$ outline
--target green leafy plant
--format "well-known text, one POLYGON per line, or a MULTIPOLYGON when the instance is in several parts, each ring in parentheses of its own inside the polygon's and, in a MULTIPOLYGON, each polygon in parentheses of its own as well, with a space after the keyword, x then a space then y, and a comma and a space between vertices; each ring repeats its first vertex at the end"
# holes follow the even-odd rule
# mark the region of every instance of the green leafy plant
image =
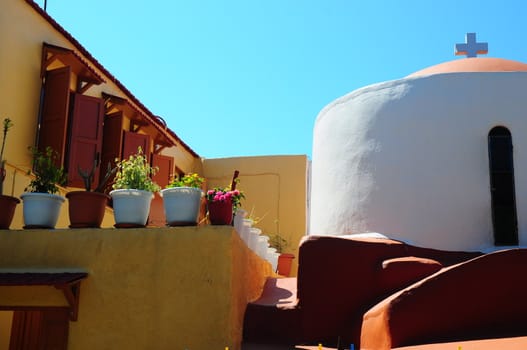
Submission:
POLYGON ((63 168, 55 165, 56 159, 58 158, 58 154, 51 147, 47 147, 43 152, 31 147, 29 149, 33 155, 33 171, 28 171, 28 175, 32 173, 35 177, 26 188, 25 191, 33 192, 54 194, 59 191, 59 186, 64 186, 67 182, 67 177, 63 168))
POLYGON ((124 159, 120 161, 117 160, 117 170, 114 184, 113 185, 113 189, 132 189, 143 190, 152 192, 156 192, 160 190, 160 187, 150 178, 157 172, 157 168, 150 166, 140 146, 137 152, 135 155, 130 155, 129 159, 124 159))
POLYGON ((286 248, 287 250, 288 245, 288 241, 279 234, 271 234, 273 235, 269 235, 269 246, 275 248, 277 253, 283 253, 286 248))
MULTIPOLYGON (((86 192, 90 192, 97 164, 97 161, 95 161, 90 171, 86 171, 82 169, 78 165, 78 171, 79 175, 83 180, 86 192)), ((112 168, 110 161, 107 166, 107 170, 105 175, 93 192, 97 192, 102 193, 108 180, 109 180, 112 175, 116 173, 117 167, 112 168)))
POLYGON ((198 174, 194 173, 190 173, 183 176, 184 177, 179 177, 179 176, 173 179, 166 187, 167 188, 180 187, 186 187, 201 188, 202 185, 204 181, 204 178, 200 177, 198 174))

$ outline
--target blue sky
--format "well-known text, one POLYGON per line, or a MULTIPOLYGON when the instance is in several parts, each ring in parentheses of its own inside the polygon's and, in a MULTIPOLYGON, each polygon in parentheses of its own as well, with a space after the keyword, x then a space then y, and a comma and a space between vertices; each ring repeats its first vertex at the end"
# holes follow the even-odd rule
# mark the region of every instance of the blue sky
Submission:
MULTIPOLYGON (((454 44, 464 42, 466 32, 477 32, 477 40, 489 43, 489 57, 499 57, 527 62, 525 10, 527 6, 524 1, 398 0, 318 0, 201 0, 149 0, 92 0, 88 1, 48 0, 47 11, 58 22, 155 114, 160 115, 177 134, 203 158, 289 154, 311 154, 313 129, 317 114, 331 101, 356 89, 373 83, 400 78, 428 66, 459 58, 453 54, 454 44)), ((45 0, 36 0, 42 7, 45 0)))

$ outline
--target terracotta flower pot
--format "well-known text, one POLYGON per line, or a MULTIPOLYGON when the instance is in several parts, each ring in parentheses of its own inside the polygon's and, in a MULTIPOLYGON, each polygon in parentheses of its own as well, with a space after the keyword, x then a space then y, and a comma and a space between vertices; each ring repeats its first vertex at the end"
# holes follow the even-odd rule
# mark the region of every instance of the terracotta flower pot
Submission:
POLYGON ((233 213, 232 202, 230 198, 224 201, 211 201, 207 202, 209 214, 209 219, 212 225, 231 225, 233 217, 233 213))
POLYGON ((105 209, 109 199, 109 196, 103 193, 82 191, 74 191, 66 194, 69 202, 69 208, 70 228, 100 228, 105 213, 105 209))
POLYGON ((9 229, 11 223, 13 218, 16 206, 20 201, 19 199, 11 196, 0 195, 0 208, 3 208, 0 212, 0 229, 9 229))
POLYGON ((292 254, 287 253, 283 253, 279 255, 278 260, 278 265, 277 270, 278 274, 288 277, 289 275, 290 277, 292 262, 295 256, 292 254))

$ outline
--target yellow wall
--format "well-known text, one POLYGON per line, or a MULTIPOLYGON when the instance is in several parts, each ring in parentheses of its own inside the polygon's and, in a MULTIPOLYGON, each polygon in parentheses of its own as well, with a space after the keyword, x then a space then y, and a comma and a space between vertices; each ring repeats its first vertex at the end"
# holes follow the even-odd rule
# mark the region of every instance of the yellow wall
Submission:
MULTIPOLYGON (((4 157, 8 163, 8 177, 4 184, 4 194, 12 195, 18 197, 24 192, 24 188, 29 184, 29 178, 25 175, 31 167, 31 155, 27 148, 35 145, 40 100, 41 82, 40 73, 43 42, 75 50, 80 54, 70 42, 29 5, 24 0, 4 0, 0 13, 0 41, 2 48, 0 52, 0 122, 7 117, 13 120, 14 126, 8 133, 4 157), (16 181, 13 187, 13 175, 16 181)), ((164 149, 163 153, 174 157, 177 165, 185 171, 200 171, 200 159, 195 157, 182 146, 164 149)), ((106 82, 97 86, 92 86, 85 95, 100 97, 102 92, 127 98, 124 92, 106 76, 106 82)), ((64 228, 69 226, 67 201, 62 207, 61 214, 56 228, 64 228)), ((23 227, 22 210, 22 205, 18 205, 11 227, 16 229, 23 227)), ((102 227, 110 227, 114 224, 112 211, 108 209, 102 227)), ((104 76, 96 67, 92 66, 95 71, 104 76)), ((124 128, 129 124, 125 118, 124 128)), ((76 86, 73 80, 71 89, 76 86)), ((58 67, 59 63, 55 61, 54 65, 58 67)), ((63 196, 66 191, 60 191, 63 196)))
MULTIPOLYGON (((247 302, 259 296, 266 276, 272 275, 270 264, 261 260, 246 248, 236 232, 227 226, 206 226, 153 229, 131 229, 2 231, 0 237, 0 268, 32 271, 51 270, 87 271, 90 276, 82 282, 78 322, 70 322, 69 349, 224 349, 225 345, 232 349, 240 349, 243 315, 247 302)), ((64 299, 54 287, 0 287, 0 305, 64 305, 64 299)))
POLYGON ((292 155, 290 156, 269 156, 210 159, 203 160, 203 166, 208 188, 229 186, 235 169, 240 171, 238 188, 244 192, 246 198, 242 203, 242 208, 248 211, 253 217, 261 219, 255 226, 263 230, 263 234, 274 234, 279 233, 290 243, 286 251, 295 254, 296 258, 293 264, 293 275, 296 275, 297 268, 298 248, 299 241, 306 233, 307 207, 307 168, 308 164, 306 155, 292 155))

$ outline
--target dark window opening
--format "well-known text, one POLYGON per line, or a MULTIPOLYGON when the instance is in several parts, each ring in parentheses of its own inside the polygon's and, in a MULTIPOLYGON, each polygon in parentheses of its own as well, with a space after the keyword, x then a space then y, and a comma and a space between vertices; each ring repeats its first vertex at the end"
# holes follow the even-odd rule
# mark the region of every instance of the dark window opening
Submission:
POLYGON ((495 245, 518 245, 517 216, 515 198, 514 173, 513 158, 513 150, 511 134, 507 128, 500 126, 494 128, 489 132, 488 139, 489 164, 490 178, 491 202, 494 240, 495 245))

